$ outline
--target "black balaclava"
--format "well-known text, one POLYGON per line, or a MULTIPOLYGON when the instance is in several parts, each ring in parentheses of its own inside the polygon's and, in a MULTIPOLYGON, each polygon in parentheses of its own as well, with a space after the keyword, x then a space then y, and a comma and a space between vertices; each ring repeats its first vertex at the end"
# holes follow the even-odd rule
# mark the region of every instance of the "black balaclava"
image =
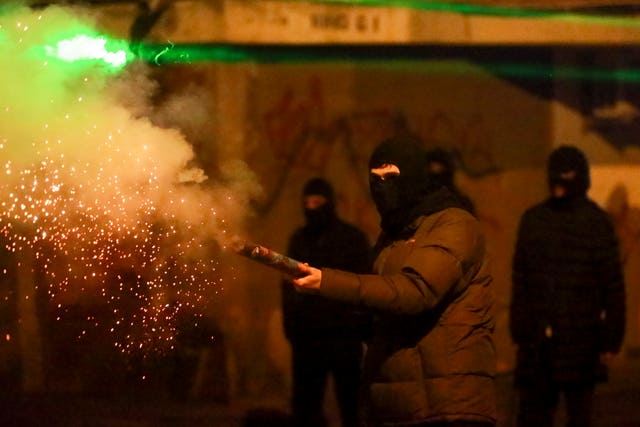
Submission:
POLYGON ((553 151, 550 155, 548 161, 548 184, 550 189, 555 186, 559 186, 564 187, 566 195, 561 199, 572 199, 585 196, 590 186, 590 178, 588 161, 583 153, 575 147, 571 146, 561 146, 553 151))
POLYGON ((313 195, 319 195, 323 196, 327 199, 326 203, 316 209, 310 209, 304 208, 304 212, 307 223, 308 226, 314 229, 318 229, 322 228, 331 222, 335 217, 335 197, 332 185, 324 179, 320 178, 313 178, 306 183, 303 190, 303 197, 313 195))
POLYGON ((426 152, 426 162, 427 172, 429 176, 430 184, 432 187, 437 188, 444 186, 451 189, 455 188, 454 179, 455 168, 453 158, 449 152, 440 148, 430 150, 426 152))
POLYGON ((398 137, 388 139, 377 146, 371 156, 369 163, 369 169, 378 168, 385 164, 392 164, 398 167, 400 175, 381 180, 371 173, 370 178, 370 188, 371 194, 381 218, 381 227, 388 232, 395 233, 408 224, 413 218, 413 208, 422 202, 422 197, 429 191, 429 182, 425 165, 425 153, 416 140, 409 137, 398 137))

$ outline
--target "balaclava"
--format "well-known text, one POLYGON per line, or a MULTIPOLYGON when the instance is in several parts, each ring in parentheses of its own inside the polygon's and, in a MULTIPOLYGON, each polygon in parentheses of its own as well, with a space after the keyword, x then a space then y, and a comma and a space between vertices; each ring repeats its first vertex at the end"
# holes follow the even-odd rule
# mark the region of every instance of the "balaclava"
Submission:
POLYGON ((316 229, 322 228, 332 221, 335 217, 335 197, 332 185, 327 181, 321 178, 313 178, 306 183, 303 190, 303 196, 318 195, 324 196, 327 200, 327 202, 316 209, 304 209, 305 218, 309 227, 316 229))
POLYGON ((454 181, 454 166, 453 159, 449 152, 440 148, 430 150, 426 152, 427 171, 431 185, 435 188, 439 188, 442 186, 449 188, 455 188, 454 181))
POLYGON ((585 196, 590 186, 590 179, 588 162, 584 154, 578 148, 571 146, 561 146, 553 151, 549 156, 548 165, 548 182, 550 190, 554 186, 560 186, 565 189, 565 193, 564 199, 571 199, 585 196))
POLYGON ((392 164, 398 167, 400 174, 383 180, 374 175, 370 175, 370 188, 371 194, 381 218, 381 227, 387 231, 396 231, 407 224, 410 219, 412 209, 422 202, 422 197, 428 192, 429 182, 425 165, 425 153, 416 140, 406 137, 389 138, 377 146, 371 156, 369 163, 369 169, 378 168, 385 164, 392 164))

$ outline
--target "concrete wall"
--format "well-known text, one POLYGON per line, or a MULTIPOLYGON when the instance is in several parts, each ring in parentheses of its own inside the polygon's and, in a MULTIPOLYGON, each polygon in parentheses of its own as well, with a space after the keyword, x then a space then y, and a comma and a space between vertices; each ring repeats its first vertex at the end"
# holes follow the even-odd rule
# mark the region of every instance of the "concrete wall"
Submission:
MULTIPOLYGON (((470 1, 442 3, 410 2, 393 7, 384 5, 370 6, 357 2, 350 4, 340 1, 241 0, 158 0, 147 2, 150 12, 161 10, 159 17, 149 29, 146 40, 163 43, 169 40, 175 43, 226 42, 235 43, 418 43, 479 45, 494 44, 516 45, 520 44, 591 45, 631 44, 640 41, 640 31, 631 12, 625 14, 582 12, 579 6, 596 5, 592 2, 562 3, 545 6, 540 2, 516 4, 512 1, 503 6, 496 2, 470 1)), ((127 35, 136 16, 141 14, 140 2, 122 0, 116 2, 93 5, 89 14, 98 16, 101 26, 114 34, 127 35)), ((50 3, 65 3, 59 0, 50 3)))
MULTIPOLYGON (((498 369, 504 373, 513 368, 513 348, 507 327, 510 295, 510 266, 518 220, 525 208, 547 196, 544 166, 547 153, 560 143, 572 143, 584 149, 593 165, 592 197, 605 207, 616 186, 624 185, 629 206, 640 204, 640 195, 634 184, 639 170, 634 162, 639 150, 632 146, 620 151, 596 134, 585 130, 585 118, 558 100, 546 101, 511 83, 495 77, 473 64, 457 61, 399 61, 383 63, 315 63, 220 65, 211 67, 218 69, 219 86, 237 90, 219 99, 216 119, 222 131, 215 133, 214 146, 243 144, 242 155, 262 186, 263 195, 255 201, 256 210, 247 221, 247 234, 278 251, 285 251, 288 235, 303 222, 300 207, 300 188, 309 177, 321 175, 331 180, 338 188, 338 208, 341 216, 364 229, 373 242, 378 231, 378 217, 368 195, 366 168, 369 153, 381 139, 401 130, 417 134, 427 147, 441 146, 455 151, 459 157, 458 184, 475 202, 492 253, 496 295, 498 369)), ((279 299, 279 274, 257 264, 241 263, 244 279, 234 281, 229 292, 242 296, 231 299, 226 308, 236 321, 228 332, 234 366, 245 366, 237 372, 237 393, 286 393, 289 379, 288 346, 281 331, 279 299)), ((637 307, 632 298, 629 339, 637 343, 637 307)), ((637 280, 635 251, 627 261, 632 296, 637 280)), ((638 228, 631 215, 619 214, 620 227, 638 228)), ((571 84, 555 89, 565 96, 571 92, 571 84)), ((631 253, 638 238, 626 234, 631 253)))
MULTIPOLYGON (((584 149, 593 165, 592 198, 613 211, 624 242, 630 306, 628 347, 640 346, 638 310, 640 251, 636 246, 640 235, 638 172, 639 151, 636 142, 619 148, 587 127, 589 118, 567 105, 580 94, 580 84, 564 81, 556 85, 551 101, 492 75, 474 63, 452 60, 343 61, 337 62, 236 63, 228 64, 213 62, 155 67, 153 74, 162 82, 163 97, 156 101, 161 104, 175 95, 194 95, 207 104, 211 116, 179 125, 198 153, 199 162, 214 181, 226 172, 246 175, 245 185, 262 189, 238 194, 252 194, 254 211, 245 212, 243 232, 258 242, 284 252, 289 234, 303 222, 300 207, 300 188, 309 177, 321 175, 331 180, 338 188, 338 210, 344 218, 364 229, 373 242, 378 232, 378 218, 367 192, 367 159, 373 147, 383 138, 401 130, 417 134, 428 148, 438 146, 454 150, 459 156, 458 184, 474 201, 492 253, 496 295, 496 339, 500 372, 513 368, 513 348, 507 329, 510 283, 510 266, 518 218, 527 207, 546 196, 544 162, 548 152, 560 143, 572 143, 584 149)), ((148 36, 156 42, 174 41, 309 42, 360 42, 451 41, 475 43, 503 42, 514 33, 537 42, 559 42, 574 34, 573 41, 614 40, 636 38, 636 29, 595 32, 580 26, 530 21, 510 21, 445 14, 408 14, 407 10, 283 5, 278 2, 183 2, 168 10, 148 36)), ((289 353, 280 325, 279 273, 242 259, 223 258, 225 289, 215 295, 206 313, 220 324, 228 352, 226 372, 232 396, 286 396, 289 383, 289 353)), ((137 8, 124 4, 91 11, 97 16, 99 25, 116 36, 127 37, 137 8)))

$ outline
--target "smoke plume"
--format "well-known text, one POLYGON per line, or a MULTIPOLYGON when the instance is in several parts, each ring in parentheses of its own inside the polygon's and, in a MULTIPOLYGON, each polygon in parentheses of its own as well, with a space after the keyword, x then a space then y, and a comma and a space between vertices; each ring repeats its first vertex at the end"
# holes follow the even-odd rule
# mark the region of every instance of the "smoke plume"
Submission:
MULTIPOLYGON (((209 177, 200 169, 192 147, 180 128, 180 111, 190 116, 181 124, 198 127, 194 120, 203 115, 201 100, 186 96, 166 103, 168 110, 155 107, 149 100, 157 87, 142 64, 134 62, 116 65, 106 63, 104 58, 70 58, 60 40, 84 41, 76 36, 98 37, 90 18, 75 10, 58 6, 39 10, 17 8, 0 10, 0 64, 3 82, 0 88, 0 187, 0 231, 4 246, 18 258, 33 256, 36 276, 47 291, 48 297, 58 308, 85 302, 112 307, 112 315, 104 328, 114 335, 116 346, 126 351, 146 340, 173 339, 173 326, 165 323, 181 310, 197 311, 212 287, 222 287, 215 255, 242 223, 250 200, 260 188, 242 159, 225 160, 219 167, 220 176, 209 177)), ((131 52, 121 51, 131 61, 131 52)))

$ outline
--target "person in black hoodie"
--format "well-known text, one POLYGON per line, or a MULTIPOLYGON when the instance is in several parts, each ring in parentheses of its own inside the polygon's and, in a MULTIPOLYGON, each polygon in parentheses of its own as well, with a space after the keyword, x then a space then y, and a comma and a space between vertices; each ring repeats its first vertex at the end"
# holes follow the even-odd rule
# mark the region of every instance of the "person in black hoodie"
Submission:
MULTIPOLYGON (((329 375, 333 376, 337 401, 344 427, 356 426, 357 400, 363 351, 363 341, 369 329, 369 317, 364 311, 356 309, 353 305, 316 296, 297 293, 289 281, 282 281, 282 303, 285 334, 292 347, 292 375, 293 379, 292 402, 293 425, 297 427, 313 427, 326 425, 323 409, 324 396, 329 375)), ((294 232, 290 239, 287 254, 298 261, 365 274, 371 270, 371 248, 368 238, 360 229, 341 220, 336 213, 334 188, 323 178, 315 178, 308 181, 304 187, 302 198, 306 224, 294 232)))
POLYGON ((583 153, 574 146, 560 146, 549 155, 547 168, 550 197, 527 210, 520 220, 513 263, 512 294, 510 313, 510 326, 512 337, 517 346, 515 384, 519 390, 518 427, 551 427, 560 394, 564 394, 569 427, 587 427, 590 423, 595 383, 606 378, 606 367, 621 347, 625 322, 625 292, 617 239, 610 218, 587 194, 590 184, 589 164, 583 153))

